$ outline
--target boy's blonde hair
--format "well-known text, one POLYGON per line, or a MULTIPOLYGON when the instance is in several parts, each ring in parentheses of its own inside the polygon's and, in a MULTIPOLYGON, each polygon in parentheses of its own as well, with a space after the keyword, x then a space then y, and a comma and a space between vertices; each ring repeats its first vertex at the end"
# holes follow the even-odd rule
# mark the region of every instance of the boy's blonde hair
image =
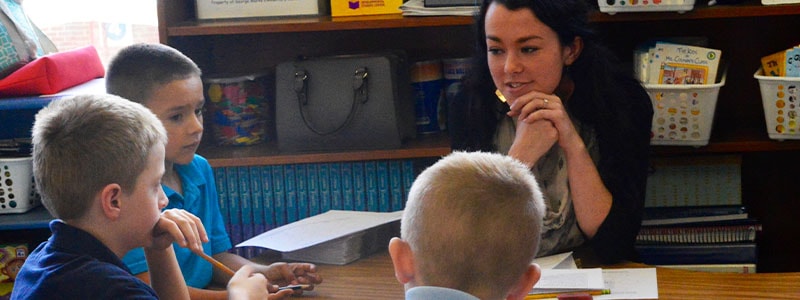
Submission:
POLYGON ((193 76, 201 77, 202 73, 199 67, 189 58, 177 50, 169 46, 155 43, 141 43, 128 46, 119 51, 109 64, 106 74, 106 89, 109 94, 117 95, 136 102, 144 104, 151 98, 153 92, 161 86, 177 80, 187 79, 193 76))
POLYGON ((166 132, 158 118, 145 107, 117 96, 99 94, 74 96, 55 100, 37 113, 33 129, 33 171, 37 189, 41 195, 43 204, 54 217, 65 220, 81 218, 87 211, 97 193, 106 185, 114 183, 120 184, 124 192, 132 192, 138 177, 144 170, 152 147, 159 143, 165 146, 167 139, 166 132))
POLYGON ((544 209, 543 197, 531 172, 522 164, 513 158, 498 154, 479 152, 453 152, 422 172, 413 183, 401 223, 401 236, 410 246, 420 275, 425 285, 441 286, 460 290, 475 295, 497 295, 497 299, 504 298, 507 292, 520 278, 531 263, 538 249, 544 209))

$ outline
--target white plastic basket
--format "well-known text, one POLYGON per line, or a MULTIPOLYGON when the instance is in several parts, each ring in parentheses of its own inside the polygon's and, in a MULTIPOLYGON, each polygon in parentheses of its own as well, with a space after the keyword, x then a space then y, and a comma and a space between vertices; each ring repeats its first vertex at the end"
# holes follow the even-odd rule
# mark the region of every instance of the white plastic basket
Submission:
POLYGON ((40 198, 35 189, 32 171, 32 157, 24 157, 22 158, 0 158, 0 214, 11 213, 24 213, 40 204, 40 198))
POLYGON ((791 4, 800 3, 800 0, 761 0, 761 4, 764 5, 774 5, 787 4, 791 4))
POLYGON ((722 77, 718 83, 702 85, 678 85, 656 84, 643 84, 652 101, 654 112, 651 130, 651 145, 702 146, 707 145, 709 141, 719 90, 725 83, 727 73, 723 73, 722 77))
POLYGON ((681 13, 692 10, 694 6, 695 0, 598 0, 599 11, 613 15, 618 12, 643 12, 666 11, 674 11, 681 13))
POLYGON ((786 77, 764 76, 761 68, 753 75, 759 82, 766 123, 767 131, 771 139, 781 140, 788 139, 800 139, 800 77, 786 77))

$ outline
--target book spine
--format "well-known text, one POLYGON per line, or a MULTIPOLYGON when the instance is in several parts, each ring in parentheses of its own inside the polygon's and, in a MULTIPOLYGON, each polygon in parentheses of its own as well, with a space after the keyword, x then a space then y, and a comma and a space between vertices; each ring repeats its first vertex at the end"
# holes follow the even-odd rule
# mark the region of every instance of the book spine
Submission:
POLYGON ((356 161, 352 163, 353 169, 353 175, 354 197, 354 210, 359 211, 367 211, 366 188, 365 176, 364 169, 364 163, 361 161, 356 161))
POLYGON ((262 182, 263 184, 262 178, 261 167, 257 166, 249 166, 250 180, 250 185, 252 204, 251 204, 253 219, 253 232, 255 236, 265 231, 264 214, 264 206, 263 204, 264 200, 262 182))
POLYGON ((376 161, 376 177, 377 183, 379 211, 382 212, 389 212, 391 208, 391 202, 389 176, 389 170, 388 161, 384 160, 376 161))
POLYGON ((404 201, 408 201, 408 197, 410 189, 413 183, 416 178, 416 174, 414 168, 414 161, 411 159, 407 159, 402 161, 401 165, 402 169, 403 183, 403 189, 404 201))
POLYGON ((635 246, 641 261, 646 264, 655 265, 696 264, 721 264, 744 263, 757 263, 757 248, 755 243, 732 243, 730 244, 699 244, 677 245, 644 245, 640 244, 635 246))
POLYGON ((391 198, 391 211, 396 211, 403 210, 405 206, 405 203, 403 195, 403 185, 401 164, 400 160, 390 160, 389 163, 389 178, 391 198))
POLYGON ((297 195, 296 186, 295 169, 295 165, 291 164, 282 165, 283 167, 285 182, 284 190, 285 196, 285 201, 284 206, 286 213, 286 218, 287 224, 298 220, 297 195))
POLYGON ((353 170, 352 163, 345 162, 340 164, 341 179, 342 203, 342 209, 351 211, 354 210, 354 187, 353 170))
MULTIPOLYGON (((238 189, 239 184, 237 171, 236 167, 226 167, 226 176, 228 188, 229 209, 229 213, 231 225, 231 231, 229 232, 232 244, 237 244, 243 241, 241 223, 241 211, 239 194, 238 189)), ((235 251, 239 252, 238 247, 235 251)))
MULTIPOLYGON (((254 236, 252 218, 253 220, 251 207, 252 203, 252 200, 250 192, 250 183, 249 168, 240 166, 236 168, 238 176, 240 201, 242 239, 240 242, 250 238, 254 236)), ((252 257, 249 251, 250 247, 242 249, 237 249, 237 252, 244 253, 240 255, 247 258, 252 257)))
POLYGON ((229 211, 229 204, 227 184, 226 175, 226 171, 224 167, 218 167, 213 169, 215 176, 215 182, 217 189, 220 211, 222 215, 226 231, 226 232, 230 233, 232 231, 230 218, 229 211))
POLYGON ((287 224, 287 219, 285 205, 284 176, 283 169, 283 165, 271 165, 272 174, 272 178, 273 186, 272 184, 273 194, 273 204, 275 220, 275 226, 278 227, 287 224))
POLYGON ((314 163, 311 163, 306 166, 307 176, 307 184, 308 200, 309 216, 314 216, 321 213, 320 208, 319 178, 319 174, 317 168, 318 164, 314 163))
POLYGON ((330 181, 330 175, 329 168, 330 164, 326 163, 318 164, 319 183, 320 203, 320 207, 321 213, 326 212, 331 209, 330 181))
POLYGON ((642 227, 635 240, 640 243, 664 243, 679 244, 702 243, 721 243, 742 242, 755 241, 757 232, 761 231, 761 224, 753 224, 749 225, 734 225, 712 226, 684 227, 642 227))
POLYGON ((350 180, 350 173, 349 163, 330 163, 328 170, 331 181, 330 183, 331 195, 331 209, 347 209, 348 202, 353 200, 353 197, 346 195, 350 192, 349 190, 352 183, 350 180))
POLYGON ((308 200, 307 183, 307 169, 306 164, 295 164, 295 172, 297 200, 297 213, 298 219, 303 219, 309 216, 308 200))
POLYGON ((749 274, 756 273, 756 269, 757 265, 754 263, 743 263, 739 264, 698 264, 676 265, 660 265, 656 267, 661 267, 694 271, 705 272, 732 273, 749 274))
POLYGON ((377 165, 375 161, 364 161, 365 178, 366 186, 367 206, 367 210, 376 212, 380 211, 379 204, 377 176, 376 172, 377 170, 377 165))
POLYGON ((264 200, 263 202, 264 218, 264 232, 272 229, 277 227, 275 216, 274 199, 273 188, 274 182, 272 178, 273 174, 272 167, 270 166, 260 166, 261 176, 263 192, 262 192, 264 200))

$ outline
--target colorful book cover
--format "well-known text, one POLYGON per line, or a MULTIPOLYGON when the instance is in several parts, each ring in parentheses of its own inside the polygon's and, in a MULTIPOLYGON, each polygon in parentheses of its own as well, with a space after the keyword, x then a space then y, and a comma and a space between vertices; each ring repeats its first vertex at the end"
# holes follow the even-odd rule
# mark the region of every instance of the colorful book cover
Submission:
POLYGON ((786 55, 785 68, 786 69, 785 76, 790 77, 800 77, 800 47, 795 47, 786 51, 786 55))
POLYGON ((413 183, 416 178, 416 174, 414 168, 414 161, 411 159, 406 159, 401 162, 403 181, 403 193, 404 197, 402 198, 407 202, 410 189, 413 183))
POLYGON ((330 209, 341 210, 343 206, 342 203, 342 199, 341 172, 341 163, 335 162, 329 164, 330 191, 331 203, 330 209))
POLYGON ((318 163, 311 163, 306 166, 307 176, 307 184, 308 200, 309 216, 313 216, 321 213, 320 206, 319 178, 319 174, 317 169, 318 163))
POLYGON ((286 221, 289 223, 299 220, 298 218, 297 197, 296 182, 295 173, 295 164, 287 164, 283 166, 285 182, 284 188, 285 196, 285 200, 284 207, 286 211, 286 221))
POLYGON ((241 210, 240 206, 238 173, 236 167, 226 167, 226 175, 228 192, 229 206, 229 213, 231 226, 231 230, 229 233, 232 243, 235 244, 239 243, 243 241, 241 223, 241 210))
POLYGON ((236 167, 238 175, 239 185, 240 209, 241 209, 242 237, 244 241, 254 236, 254 230, 252 220, 253 219, 251 206, 252 204, 252 200, 250 192, 250 183, 249 168, 241 166, 240 167, 236 167))
POLYGON ((264 232, 272 229, 277 227, 275 216, 274 200, 273 187, 274 183, 272 178, 273 176, 272 166, 261 166, 261 176, 263 192, 262 193, 264 199, 263 203, 264 217, 264 232))
POLYGON ((330 179, 330 174, 329 170, 330 164, 326 163, 320 163, 317 165, 318 169, 319 187, 320 201, 320 209, 321 213, 326 212, 331 209, 330 179))
POLYGON ((380 211, 379 204, 378 188, 377 177, 376 170, 377 172, 377 165, 375 161, 365 161, 364 166, 365 174, 367 207, 368 211, 372 211, 376 212, 380 211))
POLYGON ((342 195, 342 210, 354 210, 354 180, 352 163, 348 162, 340 163, 340 179, 342 195))
POLYGON ((365 176, 364 169, 364 163, 361 161, 356 161, 352 163, 353 172, 354 200, 354 210, 359 211, 367 211, 366 188, 365 176))
POLYGON ((306 164, 295 164, 295 176, 296 188, 295 186, 297 197, 296 196, 297 208, 297 213, 298 219, 303 219, 309 216, 308 200, 307 183, 307 169, 306 164))
POLYGON ((767 55, 761 58, 761 64, 764 76, 776 76, 781 77, 786 76, 785 62, 786 60, 786 54, 788 50, 783 50, 767 55))
POLYGON ((377 183, 379 211, 382 212, 389 212, 391 208, 390 181, 389 183, 389 168, 388 161, 384 160, 376 161, 376 177, 377 183))
POLYGON ((391 211, 396 211, 403 210, 405 206, 405 200, 403 196, 403 186, 402 173, 401 160, 389 160, 389 178, 391 201, 391 211))
POLYGON ((251 182, 250 191, 252 202, 251 206, 253 219, 253 226, 254 236, 265 232, 264 209, 264 204, 263 206, 264 199, 263 192, 264 190, 262 186, 263 182, 262 178, 261 167, 257 166, 250 166, 249 170, 251 182))
POLYGON ((271 165, 272 173, 272 178, 273 186, 272 184, 273 196, 273 205, 275 220, 275 226, 281 226, 287 224, 287 220, 285 204, 286 199, 285 195, 284 186, 284 180, 283 165, 271 165))
POLYGON ((660 42, 655 45, 653 64, 650 65, 651 71, 648 77, 651 80, 656 79, 656 84, 715 84, 721 54, 721 50, 695 46, 660 42))
POLYGON ((229 201, 228 196, 226 175, 226 171, 224 167, 218 167, 213 169, 215 176, 215 182, 218 195, 218 199, 220 211, 222 215, 224 221, 226 232, 230 233, 232 228, 231 227, 229 212, 229 201))

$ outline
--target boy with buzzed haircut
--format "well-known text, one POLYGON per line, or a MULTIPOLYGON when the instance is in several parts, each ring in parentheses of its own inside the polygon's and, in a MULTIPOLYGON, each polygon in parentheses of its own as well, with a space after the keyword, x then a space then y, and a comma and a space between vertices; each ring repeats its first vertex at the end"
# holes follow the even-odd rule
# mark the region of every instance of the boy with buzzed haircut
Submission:
MULTIPOLYGON (((84 95, 55 100, 37 114, 33 129, 33 170, 36 186, 45 207, 56 219, 49 224, 53 235, 28 256, 16 279, 11 299, 189 299, 189 295, 175 257, 173 242, 192 251, 202 251, 201 243, 209 241, 203 225, 197 217, 183 210, 172 209, 161 212, 168 201, 160 185, 164 167, 164 149, 167 137, 161 122, 147 108, 119 97, 108 95, 84 95), (136 247, 143 247, 148 263, 151 267, 152 288, 131 274, 120 258, 136 247)), ((252 270, 246 269, 238 273, 230 283, 231 294, 242 300, 249 296, 267 297, 266 280, 250 274, 252 270)))
MULTIPOLYGON (((201 71, 193 61, 175 49, 162 44, 134 44, 121 50, 111 61, 106 74, 106 88, 108 93, 118 95, 144 105, 157 115, 166 128, 169 138, 166 148, 165 164, 166 168, 162 185, 169 199, 168 208, 182 208, 198 216, 209 230, 210 243, 204 245, 204 252, 235 270, 247 264, 277 285, 300 284, 309 284, 311 289, 323 280, 316 272, 316 265, 305 263, 276 263, 269 265, 258 264, 236 254, 227 252, 232 246, 219 207, 218 195, 212 170, 206 159, 195 153, 203 135, 203 107, 205 102, 201 77, 201 71)), ((207 289, 210 285, 219 286, 228 281, 228 275, 215 269, 207 262, 185 250, 178 249, 176 255, 193 299, 225 299, 225 291, 207 289)), ((134 249, 123 260, 138 277, 146 281, 148 268, 142 249, 134 249)), ((302 290, 294 292, 300 294, 302 290)))
POLYGON ((406 299, 455 299, 476 300, 523 299, 539 279, 541 271, 533 261, 539 245, 544 209, 543 197, 533 176, 525 166, 511 157, 483 152, 455 152, 441 159, 421 173, 412 185, 401 222, 401 237, 390 240, 389 249, 397 280, 406 286, 406 299))

